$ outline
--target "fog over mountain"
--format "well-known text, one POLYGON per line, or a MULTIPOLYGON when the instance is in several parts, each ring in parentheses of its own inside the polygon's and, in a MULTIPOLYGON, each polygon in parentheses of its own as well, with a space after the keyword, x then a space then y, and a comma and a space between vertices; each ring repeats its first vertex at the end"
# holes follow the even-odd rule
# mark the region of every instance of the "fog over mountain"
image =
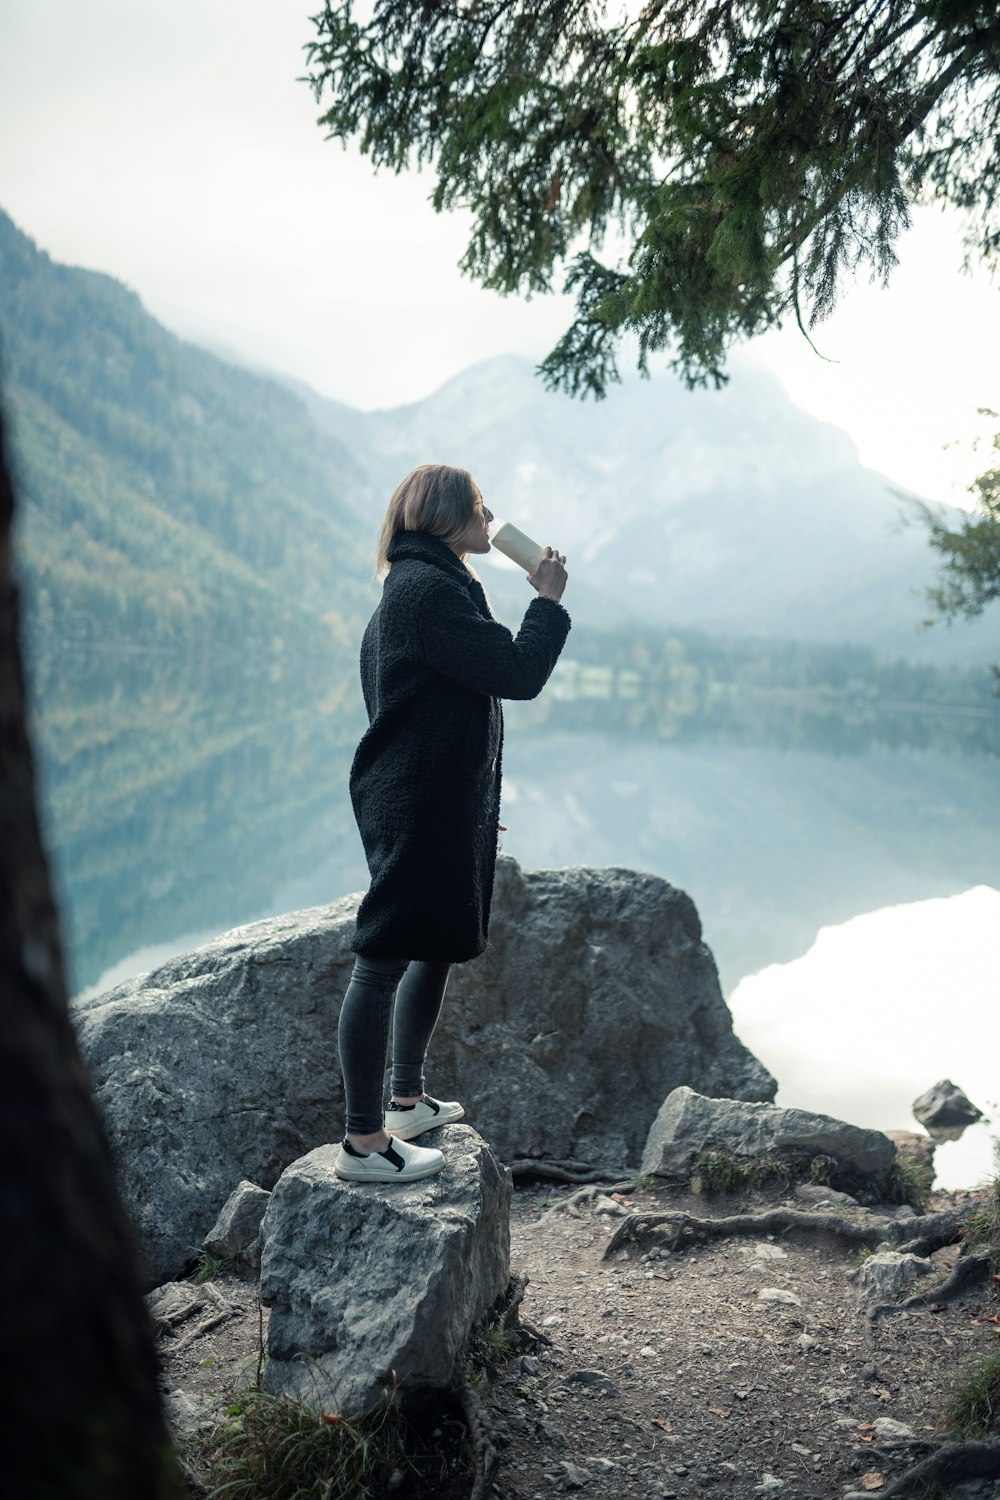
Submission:
MULTIPOLYGON (((688 392, 673 378, 628 379, 599 404, 546 393, 530 362, 509 356, 474 365, 419 403, 367 414, 330 401, 289 380, 239 368, 173 336, 146 312, 136 295, 109 277, 56 264, 0 212, 0 301, 4 386, 22 492, 21 555, 32 631, 61 640, 141 642, 170 649, 310 649, 323 639, 349 648, 373 603, 367 562, 388 497, 407 469, 432 459, 470 467, 492 509, 570 555, 572 615, 591 630, 628 623, 721 635, 865 646, 876 654, 972 664, 996 661, 1000 606, 974 625, 923 631, 924 591, 937 572, 924 527, 903 522, 908 503, 887 480, 862 467, 850 438, 796 408, 772 377, 738 364, 723 390, 688 392)), ((514 621, 530 595, 523 575, 501 558, 487 557, 481 570, 501 614, 514 621)))
MULTIPOLYGON (((366 415, 303 392, 315 418, 357 455, 371 482, 356 498, 374 523, 399 478, 416 463, 439 459, 471 468, 492 510, 569 553, 572 583, 566 602, 593 625, 632 618, 718 632, 864 644, 881 653, 941 660, 992 660, 996 654, 996 611, 987 626, 921 629, 926 606, 922 595, 937 566, 922 528, 912 523, 912 503, 884 478, 862 467, 850 437, 796 408, 773 377, 738 363, 723 390, 688 392, 673 378, 628 379, 599 404, 547 394, 529 362, 509 356, 473 366, 420 403, 366 415)), ((524 596, 523 581, 506 562, 486 559, 481 568, 499 605, 513 609, 524 596)))

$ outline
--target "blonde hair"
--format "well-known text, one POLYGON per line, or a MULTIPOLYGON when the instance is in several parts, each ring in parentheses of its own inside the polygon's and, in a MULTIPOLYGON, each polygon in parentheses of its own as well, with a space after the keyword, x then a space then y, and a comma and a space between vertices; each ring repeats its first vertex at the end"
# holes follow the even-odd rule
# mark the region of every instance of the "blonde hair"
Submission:
POLYGON ((392 496, 378 536, 375 557, 375 578, 383 577, 391 566, 387 554, 393 539, 399 531, 426 531, 451 546, 464 534, 482 500, 480 491, 468 470, 440 464, 423 464, 412 470, 401 482, 392 496))

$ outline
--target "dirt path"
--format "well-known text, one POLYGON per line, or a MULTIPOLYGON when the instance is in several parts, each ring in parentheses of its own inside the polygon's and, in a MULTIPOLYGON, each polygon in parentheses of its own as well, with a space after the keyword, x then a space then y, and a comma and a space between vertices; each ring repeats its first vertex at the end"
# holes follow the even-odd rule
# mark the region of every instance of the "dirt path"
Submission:
MULTIPOLYGON (((497 1362, 484 1389, 502 1449, 495 1489, 498 1500, 541 1500, 579 1488, 588 1500, 782 1496, 787 1500, 841 1500, 849 1492, 875 1493, 942 1441, 941 1405, 948 1383, 970 1354, 996 1345, 997 1328, 983 1319, 1000 1308, 996 1289, 975 1289, 967 1300, 938 1311, 905 1311, 880 1320, 870 1345, 850 1279, 859 1254, 839 1241, 747 1238, 705 1241, 675 1253, 646 1240, 603 1256, 622 1213, 668 1207, 710 1216, 803 1201, 732 1197, 706 1201, 651 1190, 631 1192, 623 1203, 604 1195, 564 1208, 572 1190, 535 1188, 515 1192, 511 1223, 513 1269, 530 1279, 520 1313, 544 1337, 530 1352, 497 1362)), ((166 1386, 182 1426, 204 1425, 234 1387, 252 1382, 257 1366, 258 1318, 255 1290, 244 1283, 218 1281, 214 1290, 238 1310, 178 1350, 187 1322, 163 1341, 166 1386)), ((1000 1482, 987 1481, 953 1492, 969 1498, 1000 1496, 1000 1482)), ((933 1207, 975 1202, 973 1194, 938 1196, 933 1207)), ((952 1247, 934 1257, 946 1268, 957 1253, 952 1247)))
MULTIPOLYGON (((813 1242, 748 1238, 705 1242, 676 1253, 638 1245, 602 1258, 615 1223, 603 1198, 570 1212, 543 1208, 536 1195, 516 1196, 512 1229, 514 1265, 530 1277, 523 1315, 554 1340, 521 1375, 504 1374, 498 1382, 512 1431, 497 1485, 504 1500, 531 1500, 581 1486, 592 1500, 618 1500, 622 1496, 786 1496, 791 1500, 825 1500, 854 1489, 874 1493, 943 1438, 940 1417, 943 1390, 968 1353, 995 1335, 977 1299, 941 1312, 900 1312, 880 1322, 870 1347, 850 1279, 858 1253, 822 1236, 813 1242), (911 1430, 912 1438, 891 1437, 886 1418, 911 1430)), ((705 1202, 648 1192, 629 1195, 636 1210, 669 1207, 706 1215, 772 1206, 759 1200, 705 1202)), ((953 1249, 936 1257, 945 1265, 954 1260, 953 1249)))

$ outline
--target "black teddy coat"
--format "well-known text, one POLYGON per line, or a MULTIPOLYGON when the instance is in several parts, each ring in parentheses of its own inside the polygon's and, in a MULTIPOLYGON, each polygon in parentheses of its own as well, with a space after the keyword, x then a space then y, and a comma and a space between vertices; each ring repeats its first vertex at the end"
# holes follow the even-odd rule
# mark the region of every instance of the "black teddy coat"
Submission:
POLYGON ((353 949, 364 956, 463 962, 480 955, 486 947, 497 848, 503 723, 499 698, 530 699, 542 691, 571 628, 569 616, 560 604, 537 596, 530 603, 516 637, 492 616, 482 587, 448 546, 427 532, 403 532, 396 534, 387 553, 391 564, 381 600, 365 632, 361 650, 361 679, 370 724, 356 752, 349 781, 352 800, 371 876, 370 888, 360 906, 353 949))

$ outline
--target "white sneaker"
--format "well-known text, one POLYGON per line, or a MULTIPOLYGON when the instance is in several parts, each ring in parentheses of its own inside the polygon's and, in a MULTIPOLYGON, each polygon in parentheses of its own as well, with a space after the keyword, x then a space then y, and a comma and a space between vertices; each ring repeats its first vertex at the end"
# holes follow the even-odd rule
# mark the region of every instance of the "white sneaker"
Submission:
POLYGON ((434 1175, 443 1168, 446 1159, 440 1150, 413 1146, 404 1141, 394 1140, 391 1136, 387 1151, 363 1153, 353 1147, 345 1136, 341 1146, 335 1168, 336 1175, 344 1180, 363 1182, 394 1182, 413 1181, 434 1175))
POLYGON ((446 1102, 437 1100, 425 1094, 420 1101, 411 1106, 390 1105, 385 1114, 385 1129, 400 1140, 409 1140, 430 1129, 462 1119, 465 1114, 464 1107, 456 1101, 446 1102))

